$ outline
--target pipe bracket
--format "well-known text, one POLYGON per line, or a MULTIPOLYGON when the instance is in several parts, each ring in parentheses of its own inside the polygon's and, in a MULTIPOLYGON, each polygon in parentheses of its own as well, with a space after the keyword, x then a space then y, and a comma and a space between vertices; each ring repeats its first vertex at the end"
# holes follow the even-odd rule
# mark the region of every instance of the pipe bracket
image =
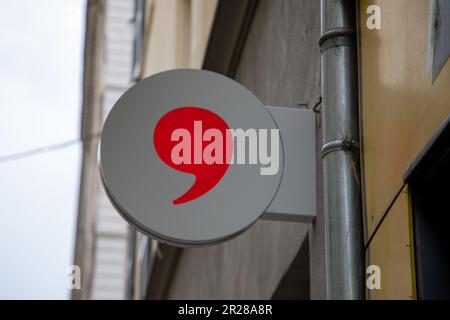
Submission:
POLYGON ((355 151, 359 149, 359 145, 357 141, 346 138, 339 140, 329 141, 323 145, 321 151, 322 159, 328 154, 332 152, 339 151, 355 151))

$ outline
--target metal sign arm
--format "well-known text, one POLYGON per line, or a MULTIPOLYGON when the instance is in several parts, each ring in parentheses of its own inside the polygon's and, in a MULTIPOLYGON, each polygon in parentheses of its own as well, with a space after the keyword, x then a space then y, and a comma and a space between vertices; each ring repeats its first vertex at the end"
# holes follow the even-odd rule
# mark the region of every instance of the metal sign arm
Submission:
POLYGON ((260 219, 283 221, 306 222, 313 222, 316 216, 316 142, 315 113, 311 110, 286 107, 278 107, 266 106, 267 110, 270 112, 276 123, 280 132, 284 154, 284 163, 283 174, 279 188, 273 200, 260 219))

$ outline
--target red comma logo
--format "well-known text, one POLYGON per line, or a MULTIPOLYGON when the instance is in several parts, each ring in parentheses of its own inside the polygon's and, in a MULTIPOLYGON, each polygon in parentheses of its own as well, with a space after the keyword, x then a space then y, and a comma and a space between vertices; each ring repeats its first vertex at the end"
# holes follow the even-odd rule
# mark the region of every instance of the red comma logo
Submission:
POLYGON ((163 162, 175 170, 195 176, 194 184, 183 194, 173 201, 174 205, 182 204, 198 198, 210 191, 224 176, 228 168, 233 155, 233 137, 226 122, 214 112, 198 107, 187 106, 172 110, 164 115, 155 126, 153 142, 157 153, 163 162))

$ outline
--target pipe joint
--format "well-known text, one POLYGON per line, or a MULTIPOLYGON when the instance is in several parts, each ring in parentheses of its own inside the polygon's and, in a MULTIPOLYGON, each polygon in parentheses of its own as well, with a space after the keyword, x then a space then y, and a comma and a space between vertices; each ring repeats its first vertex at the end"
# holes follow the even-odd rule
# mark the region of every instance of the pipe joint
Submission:
POLYGON ((355 40, 355 30, 348 28, 334 28, 323 33, 319 40, 319 44, 321 52, 322 53, 330 48, 341 46, 354 46, 355 40))

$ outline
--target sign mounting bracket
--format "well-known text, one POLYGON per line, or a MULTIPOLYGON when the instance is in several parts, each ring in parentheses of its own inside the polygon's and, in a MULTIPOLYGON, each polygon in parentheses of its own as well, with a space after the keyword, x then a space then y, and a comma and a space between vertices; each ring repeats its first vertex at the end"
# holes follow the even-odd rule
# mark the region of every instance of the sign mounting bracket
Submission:
POLYGON ((266 109, 270 112, 276 123, 280 132, 284 153, 284 166, 282 179, 278 190, 273 200, 260 219, 268 220, 301 222, 306 222, 310 223, 314 221, 316 216, 316 122, 315 114, 312 110, 289 107, 282 107, 266 106, 266 109))

